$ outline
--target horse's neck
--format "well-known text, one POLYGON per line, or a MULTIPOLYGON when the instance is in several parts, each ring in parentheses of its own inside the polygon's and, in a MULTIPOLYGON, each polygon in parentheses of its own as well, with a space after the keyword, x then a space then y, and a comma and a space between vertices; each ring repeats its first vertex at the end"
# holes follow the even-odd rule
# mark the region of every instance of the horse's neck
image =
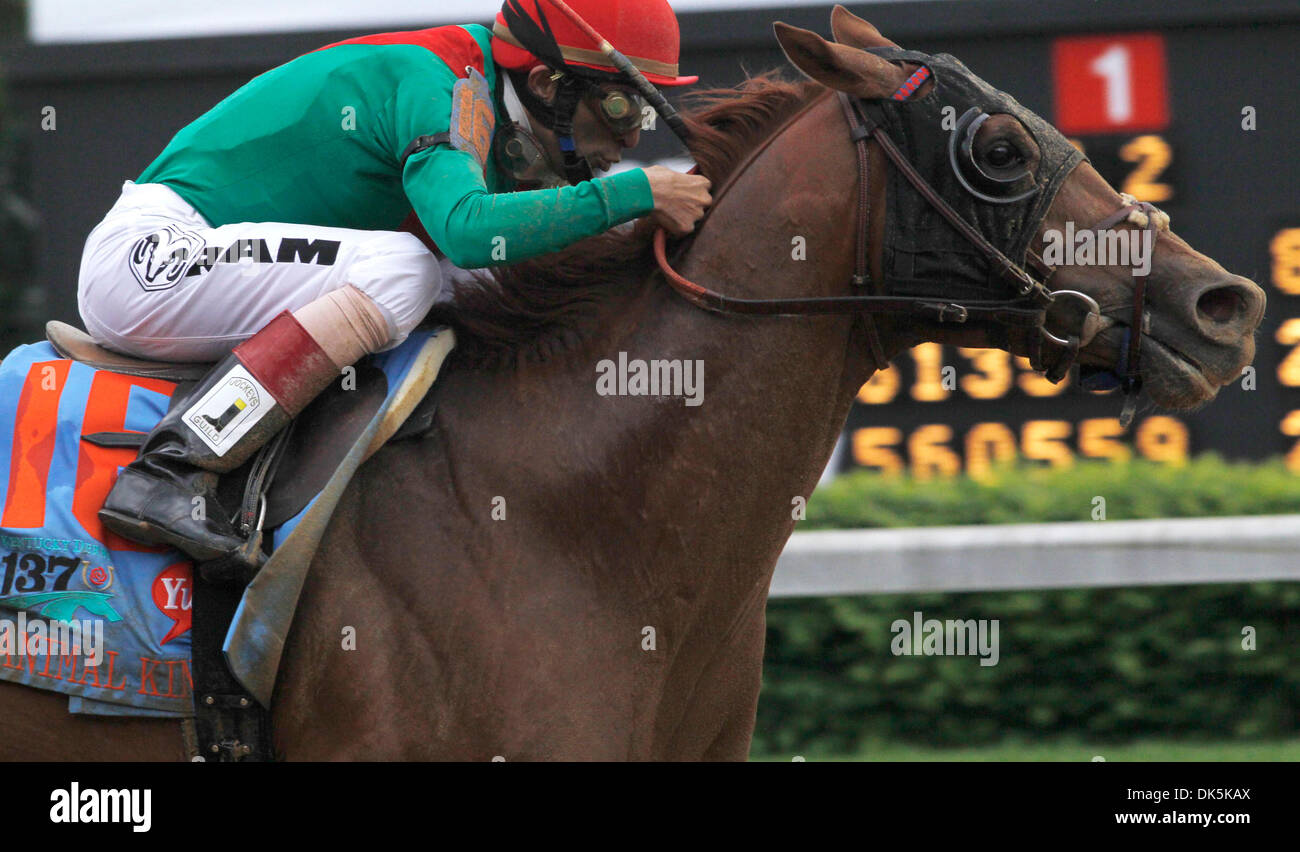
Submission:
MULTIPOLYGON (((634 562, 660 578, 765 578, 794 526, 796 498, 807 498, 827 462, 856 390, 868 374, 863 348, 848 316, 794 319, 723 317, 691 307, 660 283, 648 282, 609 302, 596 335, 561 357, 501 373, 454 372, 440 402, 448 460, 464 489, 471 483, 531 514, 540 535, 572 541, 572 552, 631 571, 634 562), (699 404, 674 395, 638 395, 639 388, 621 381, 653 360, 701 377, 699 404), (615 370, 615 395, 603 395, 597 379, 615 370)), ((765 297, 841 293, 852 267, 852 243, 843 239, 854 171, 848 144, 829 157, 809 135, 791 133, 773 144, 715 208, 682 267, 684 274, 723 292, 765 297)))
POLYGON ((530 364, 508 372, 453 371, 439 401, 440 441, 430 451, 445 455, 448 475, 458 492, 481 504, 461 508, 487 517, 495 497, 503 497, 512 529, 520 520, 534 528, 519 544, 527 549, 534 534, 540 547, 569 546, 576 557, 634 572, 637 563, 666 581, 674 573, 697 578, 733 570, 759 575, 773 563, 794 525, 795 497, 808 497, 829 457, 859 381, 851 375, 858 367, 848 351, 850 319, 748 320, 717 317, 694 308, 656 285, 582 347, 544 364, 530 364), (669 363, 671 374, 692 375, 696 387, 659 388, 660 396, 649 396, 633 375, 655 361, 669 363))

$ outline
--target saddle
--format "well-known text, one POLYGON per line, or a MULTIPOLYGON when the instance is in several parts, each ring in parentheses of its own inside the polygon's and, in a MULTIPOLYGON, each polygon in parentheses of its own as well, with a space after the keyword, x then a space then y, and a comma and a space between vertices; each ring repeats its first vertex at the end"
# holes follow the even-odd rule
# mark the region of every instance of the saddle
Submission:
MULTIPOLYGON (((283 593, 281 587, 295 588, 310 561, 317 541, 308 530, 280 541, 282 528, 323 527, 339 493, 357 466, 387 442, 422 436, 432 425, 436 402, 435 393, 428 392, 442 360, 455 342, 450 332, 434 332, 448 339, 424 358, 424 377, 413 381, 409 376, 390 389, 388 373, 366 359, 356 365, 349 382, 338 382, 321 394, 282 432, 239 469, 221 477, 218 495, 223 506, 240 508, 236 525, 248 537, 247 550, 269 557, 273 538, 280 547, 258 576, 266 582, 245 589, 206 581, 201 571, 194 571, 191 631, 191 666, 195 714, 191 727, 185 727, 187 745, 194 759, 233 761, 274 759, 268 705, 284 635, 297 595, 283 593)), ((177 383, 171 399, 179 400, 213 368, 211 364, 179 363, 139 359, 104 349, 82 330, 56 320, 46 325, 47 340, 59 355, 97 369, 177 383)), ((84 434, 81 439, 100 446, 139 449, 148 435, 124 431, 84 434)))
POLYGON ((211 368, 211 364, 168 362, 140 359, 113 352, 100 346, 90 335, 74 326, 58 321, 49 321, 45 328, 47 339, 60 355, 98 369, 103 369, 130 375, 178 382, 197 381, 211 368))
MULTIPOLYGON (((383 404, 388 388, 383 372, 364 362, 356 366, 355 388, 334 384, 309 405, 296 420, 283 445, 274 478, 267 482, 264 526, 271 529, 299 513, 322 488, 362 431, 383 404)), ((178 382, 178 396, 208 373, 214 364, 204 363, 155 361, 132 357, 103 348, 86 332, 58 320, 46 323, 46 338, 60 355, 95 368, 129 375, 178 382)), ((431 427, 436 404, 433 393, 425 396, 400 426, 377 438, 371 452, 383 443, 421 436, 431 427)), ((101 446, 142 447, 144 434, 124 432, 87 436, 101 446)), ((258 460, 258 455, 242 468, 223 477, 222 498, 228 497, 246 483, 258 460)), ((232 500, 222 505, 238 505, 242 500, 232 500)))

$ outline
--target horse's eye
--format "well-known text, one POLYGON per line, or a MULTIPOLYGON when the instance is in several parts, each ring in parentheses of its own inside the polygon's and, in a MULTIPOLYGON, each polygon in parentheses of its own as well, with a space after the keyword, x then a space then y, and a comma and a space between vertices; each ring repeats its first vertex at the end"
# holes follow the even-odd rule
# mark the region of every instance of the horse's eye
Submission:
POLYGON ((1008 142, 1002 141, 992 145, 985 153, 985 161, 994 168, 1007 168, 1022 160, 1017 149, 1008 142))

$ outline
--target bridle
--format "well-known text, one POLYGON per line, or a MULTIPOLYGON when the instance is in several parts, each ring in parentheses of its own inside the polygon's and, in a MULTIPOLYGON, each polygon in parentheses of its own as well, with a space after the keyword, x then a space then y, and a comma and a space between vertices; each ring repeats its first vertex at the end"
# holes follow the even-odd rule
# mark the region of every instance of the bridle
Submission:
MULTIPOLYGON (((1050 290, 1047 285, 1056 270, 1031 248, 1026 251, 1026 265, 1039 274, 1039 279, 1005 255, 957 212, 915 169, 884 129, 864 114, 859 100, 837 91, 857 157, 858 187, 855 234, 855 267, 850 283, 854 296, 756 299, 729 297, 687 279, 673 269, 666 254, 666 232, 660 227, 653 237, 657 263, 675 291, 695 306, 722 314, 785 316, 856 314, 864 319, 872 357, 878 370, 890 366, 872 315, 884 313, 947 323, 988 322, 1022 334, 1031 366, 1055 383, 1064 378, 1082 346, 1091 341, 1100 323, 1101 309, 1089 295, 1071 290, 1050 290), (881 294, 870 279, 868 254, 870 211, 868 142, 874 140, 907 182, 987 261, 996 278, 1009 285, 1015 295, 1010 299, 949 301, 941 298, 900 297, 881 294), (1085 313, 1079 331, 1059 338, 1046 329, 1048 307, 1073 299, 1085 313)), ((1126 396, 1120 423, 1126 428, 1132 420, 1142 383, 1138 367, 1141 337, 1144 331, 1146 280, 1148 273, 1135 276, 1134 303, 1122 363, 1114 368, 1116 384, 1126 396)), ((1150 230, 1167 227, 1168 218, 1148 203, 1124 196, 1125 204, 1091 229, 1102 232, 1126 221, 1141 222, 1150 230)), ((763 151, 811 108, 816 101, 787 121, 733 171, 730 180, 714 195, 714 206, 763 151)), ((968 116, 962 117, 972 136, 982 118, 968 116)))

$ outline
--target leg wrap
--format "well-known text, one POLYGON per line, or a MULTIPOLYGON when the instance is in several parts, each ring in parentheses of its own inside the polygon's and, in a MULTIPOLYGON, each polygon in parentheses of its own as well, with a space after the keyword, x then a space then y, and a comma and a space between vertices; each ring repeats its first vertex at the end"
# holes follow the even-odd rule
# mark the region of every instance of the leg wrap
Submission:
POLYGON ((294 312, 293 316, 327 355, 338 369, 353 364, 364 355, 380 351, 389 341, 388 325, 383 313, 372 299, 352 285, 347 285, 340 289, 333 290, 294 312))

